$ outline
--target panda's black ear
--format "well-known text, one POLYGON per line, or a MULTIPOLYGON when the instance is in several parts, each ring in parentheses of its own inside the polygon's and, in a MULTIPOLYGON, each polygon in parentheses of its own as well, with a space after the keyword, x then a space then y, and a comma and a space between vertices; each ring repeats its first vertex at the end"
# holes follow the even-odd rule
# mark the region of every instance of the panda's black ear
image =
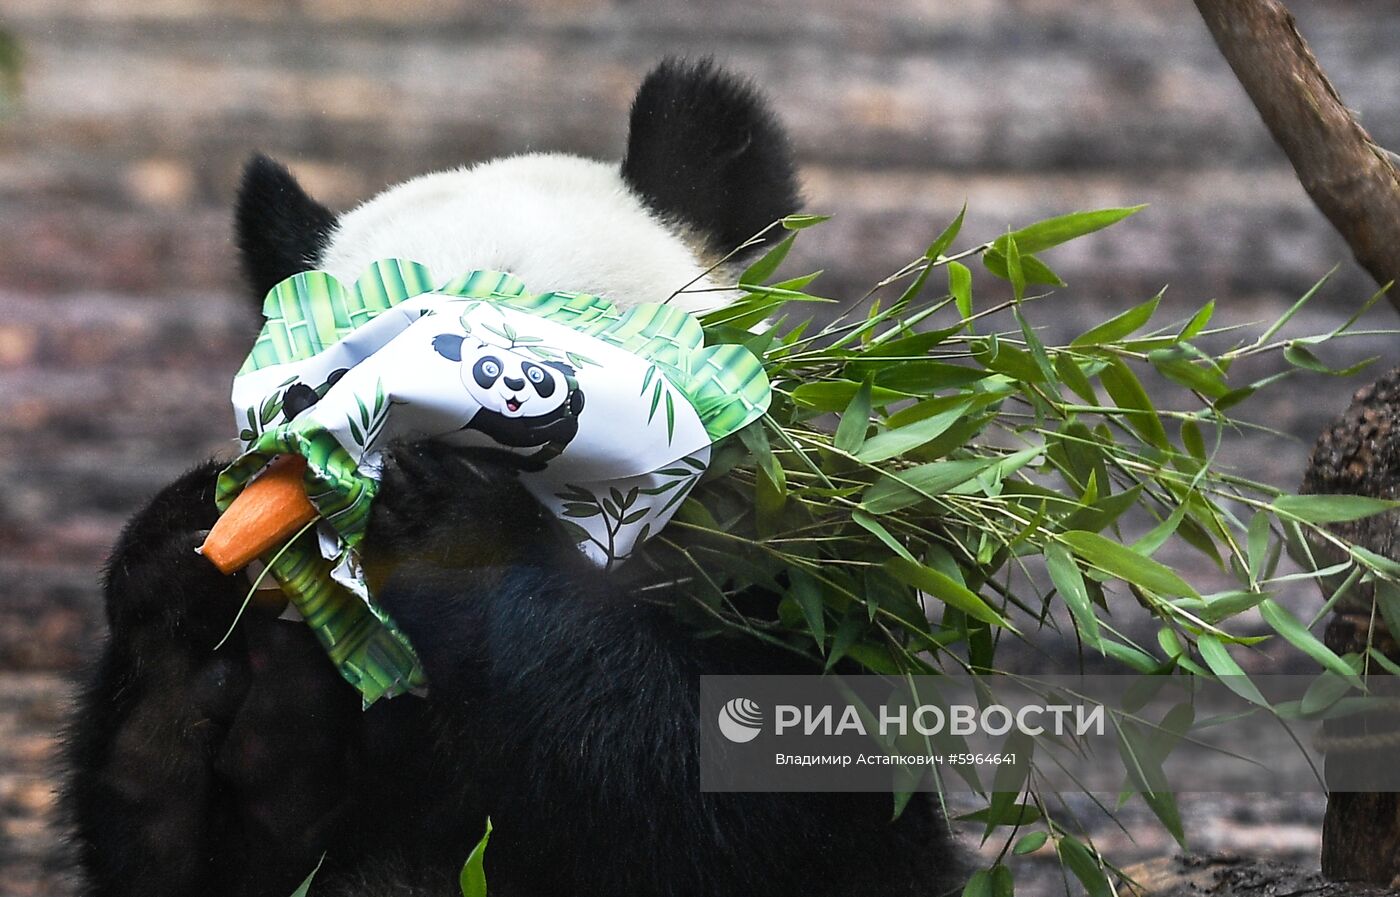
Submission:
POLYGON ((774 221, 798 210, 800 203, 793 156, 787 135, 749 82, 717 69, 708 58, 694 63, 667 58, 644 79, 631 108, 629 139, 621 172, 626 181, 654 211, 700 233, 711 251, 724 255, 774 221))
POLYGON ((244 275, 256 299, 261 300, 270 289, 285 278, 316 267, 336 225, 336 215, 307 195, 285 166, 261 154, 256 154, 245 164, 235 206, 235 236, 244 275))

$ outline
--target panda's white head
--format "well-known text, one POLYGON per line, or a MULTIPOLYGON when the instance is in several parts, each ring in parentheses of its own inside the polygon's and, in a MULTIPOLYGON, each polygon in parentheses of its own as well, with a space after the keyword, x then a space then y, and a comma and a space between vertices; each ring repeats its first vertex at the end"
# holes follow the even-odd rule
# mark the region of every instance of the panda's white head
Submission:
MULTIPOLYGON (((692 280, 701 288, 714 285, 701 276, 708 267, 776 219, 796 211, 799 203, 791 151, 785 134, 748 84, 703 62, 667 61, 646 76, 633 103, 626 155, 620 165, 559 154, 527 154, 418 177, 388 189, 352 211, 337 216, 307 195, 284 166, 258 155, 246 167, 237 202, 236 229, 244 271, 257 299, 283 278, 318 267, 349 283, 377 258, 405 258, 424 264, 436 277, 451 278, 471 269, 505 270, 519 276, 532 292, 559 290, 597 293, 625 306, 663 300, 692 280)), ((723 294, 695 290, 672 301, 691 311, 724 302, 723 294)))

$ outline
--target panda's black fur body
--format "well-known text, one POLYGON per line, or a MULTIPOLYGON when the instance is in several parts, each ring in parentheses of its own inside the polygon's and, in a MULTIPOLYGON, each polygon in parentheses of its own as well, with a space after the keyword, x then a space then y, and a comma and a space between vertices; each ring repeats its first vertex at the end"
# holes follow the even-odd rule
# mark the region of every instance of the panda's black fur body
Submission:
MULTIPOLYGON (((679 897, 932 897, 956 887, 956 854, 934 801, 918 796, 894 822, 889 794, 705 794, 698 784, 698 676, 703 673, 793 673, 810 671, 798 657, 751 640, 693 637, 672 611, 684 595, 635 591, 616 575, 593 567, 517 478, 520 459, 505 452, 421 444, 392 450, 364 544, 366 575, 379 600, 413 641, 432 683, 429 695, 380 701, 362 713, 357 693, 340 679, 307 628, 250 610, 220 649, 214 650, 244 598, 247 578, 222 576, 193 551, 215 519, 213 462, 199 466, 159 493, 125 528, 108 563, 104 585, 111 636, 81 693, 68 744, 64 795, 92 897, 286 897, 325 854, 311 894, 354 897, 455 894, 460 866, 490 817, 495 829, 486 857, 492 897, 674 896, 679 897)), ((715 251, 731 249, 764 223, 797 208, 792 163, 782 134, 748 88, 708 66, 668 63, 648 77, 633 110, 626 178, 655 208, 705 234, 715 251)), ((281 167, 258 158, 249 166, 238 206, 239 241, 254 292, 316 262, 329 228, 325 216, 281 167)))

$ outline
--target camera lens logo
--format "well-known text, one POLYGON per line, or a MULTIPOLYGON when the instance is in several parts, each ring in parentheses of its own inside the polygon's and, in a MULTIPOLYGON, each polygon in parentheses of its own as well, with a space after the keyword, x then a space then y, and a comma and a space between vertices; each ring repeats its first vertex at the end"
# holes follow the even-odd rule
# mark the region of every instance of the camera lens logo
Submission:
POLYGON ((736 743, 748 743, 760 734, 763 720, 761 708, 752 700, 745 698, 736 698, 727 702, 721 709, 718 716, 718 722, 721 733, 730 741, 736 743))

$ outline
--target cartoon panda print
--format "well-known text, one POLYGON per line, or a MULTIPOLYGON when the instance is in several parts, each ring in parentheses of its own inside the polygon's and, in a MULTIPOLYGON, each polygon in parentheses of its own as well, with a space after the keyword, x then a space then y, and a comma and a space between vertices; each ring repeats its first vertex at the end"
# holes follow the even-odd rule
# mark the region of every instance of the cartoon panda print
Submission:
POLYGON ((535 358, 513 347, 503 347, 455 334, 441 334, 433 339, 433 348, 438 354, 461 365, 460 376, 464 386, 480 408, 463 428, 480 431, 502 445, 517 448, 541 447, 529 458, 542 464, 558 455, 577 434, 579 416, 584 406, 584 396, 576 381, 574 368, 562 362, 535 358))

